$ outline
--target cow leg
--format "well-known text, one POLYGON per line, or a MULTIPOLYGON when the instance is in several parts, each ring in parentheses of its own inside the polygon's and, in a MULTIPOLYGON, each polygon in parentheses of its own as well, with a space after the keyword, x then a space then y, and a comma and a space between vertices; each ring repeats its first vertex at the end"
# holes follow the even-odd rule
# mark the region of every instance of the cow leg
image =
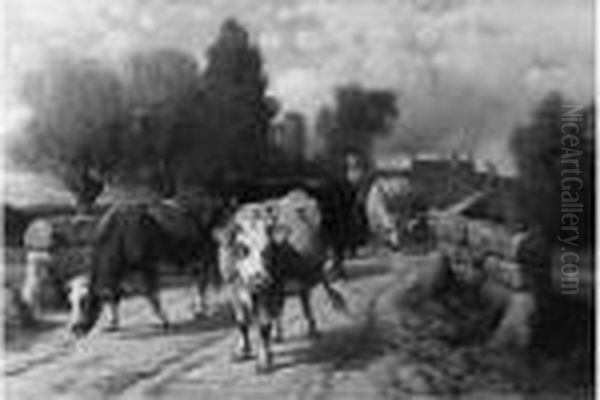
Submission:
POLYGON ((273 339, 276 342, 283 342, 284 338, 283 326, 282 321, 282 315, 280 315, 274 320, 275 330, 275 335, 273 339))
POLYGON ((334 279, 337 278, 344 280, 347 280, 348 278, 347 272, 344 263, 344 252, 343 248, 338 250, 334 251, 333 258, 333 265, 334 279))
POLYGON ((251 317, 250 312, 250 304, 245 304, 238 298, 234 297, 234 298, 231 304, 240 334, 240 341, 232 357, 234 362, 239 362, 248 360, 252 358, 252 351, 249 333, 251 317))
POLYGON ((143 277, 145 284, 145 288, 146 292, 145 294, 154 313, 160 321, 163 328, 168 328, 170 324, 162 307, 159 296, 158 283, 158 278, 155 273, 144 273, 143 277))
POLYGON ((208 278, 206 273, 206 269, 203 270, 205 271, 199 270, 196 282, 198 294, 199 303, 199 307, 196 311, 196 315, 207 315, 208 313, 207 293, 208 287, 208 278))
POLYGON ((257 373, 266 373, 270 372, 273 363, 273 359, 271 347, 271 334, 273 323, 277 321, 280 317, 283 304, 283 292, 276 290, 276 292, 265 294, 257 301, 257 316, 259 328, 260 346, 258 351, 257 368, 257 373))
POLYGON ((107 305, 108 305, 109 320, 109 324, 106 330, 109 331, 118 331, 120 323, 119 314, 118 308, 119 308, 120 299, 117 297, 109 300, 107 305))
POLYGON ((311 338, 317 338, 319 335, 319 333, 316 326, 316 322, 312 311, 312 307, 310 301, 310 293, 311 293, 310 289, 304 289, 300 291, 299 295, 304 316, 308 324, 308 336, 311 338))
POLYGON ((204 264, 199 264, 199 265, 191 267, 192 291, 196 293, 192 293, 192 298, 193 300, 190 308, 195 318, 199 318, 207 313, 207 306, 206 293, 208 284, 207 279, 203 270, 204 264))
POLYGON ((168 319, 161 305, 158 292, 147 293, 147 297, 149 301, 154 313, 160 321, 163 328, 166 329, 168 328, 170 324, 168 319))
POLYGON ((283 291, 274 294, 273 305, 273 310, 271 311, 273 316, 273 321, 275 329, 275 335, 273 340, 277 342, 283 342, 284 337, 283 326, 283 312, 285 304, 285 299, 283 291))
POLYGON ((257 372, 261 373, 265 373, 270 372, 273 363, 272 358, 273 358, 271 350, 271 335, 272 321, 262 321, 259 326, 260 342, 260 346, 258 354, 257 367, 257 372))
POLYGON ((109 317, 108 326, 104 330, 109 332, 113 332, 118 330, 120 326, 119 307, 120 302, 122 293, 121 293, 120 289, 113 288, 109 293, 110 293, 105 300, 105 306, 108 313, 108 319, 109 317))
POLYGON ((252 349, 250 339, 250 325, 246 323, 239 323, 238 327, 240 334, 240 340, 237 348, 232 357, 234 362, 239 362, 246 361, 252 359, 252 349))

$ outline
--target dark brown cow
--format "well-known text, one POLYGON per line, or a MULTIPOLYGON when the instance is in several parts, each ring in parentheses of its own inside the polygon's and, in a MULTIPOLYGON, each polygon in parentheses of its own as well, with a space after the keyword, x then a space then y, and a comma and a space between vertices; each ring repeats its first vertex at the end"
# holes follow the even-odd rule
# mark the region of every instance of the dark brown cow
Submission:
POLYGON ((158 318, 166 328, 168 321, 161 307, 158 295, 159 263, 171 263, 182 267, 195 265, 199 267, 193 270, 198 282, 201 299, 209 282, 217 284, 220 276, 216 270, 216 248, 211 232, 220 214, 226 208, 218 199, 201 198, 200 202, 180 201, 181 210, 177 210, 172 202, 145 204, 122 204, 111 207, 99 222, 95 236, 93 256, 89 275, 74 280, 69 297, 71 308, 70 330, 77 335, 87 334, 97 321, 104 303, 110 305, 111 317, 110 329, 118 329, 118 306, 122 296, 122 282, 131 275, 136 273, 141 276, 144 288, 144 293, 158 318), (178 218, 182 221, 193 221, 192 226, 182 226, 175 223, 178 218))

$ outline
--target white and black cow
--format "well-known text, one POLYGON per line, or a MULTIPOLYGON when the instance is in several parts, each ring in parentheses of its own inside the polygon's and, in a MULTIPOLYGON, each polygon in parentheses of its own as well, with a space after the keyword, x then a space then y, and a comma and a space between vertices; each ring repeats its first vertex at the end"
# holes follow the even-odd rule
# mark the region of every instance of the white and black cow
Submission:
POLYGON ((272 367, 271 332, 274 325, 279 326, 278 321, 283 307, 285 295, 291 292, 298 293, 307 323, 309 335, 317 336, 317 329, 310 302, 310 291, 318 284, 322 284, 336 309, 345 309, 345 303, 341 294, 331 287, 325 276, 325 265, 328 259, 326 242, 322 239, 321 216, 318 203, 303 191, 293 191, 281 198, 259 203, 252 203, 241 206, 224 227, 215 232, 219 242, 219 265, 241 335, 241 344, 235 355, 236 361, 251 358, 251 345, 249 337, 249 328, 254 321, 258 324, 260 335, 257 368, 258 372, 266 372, 272 367))

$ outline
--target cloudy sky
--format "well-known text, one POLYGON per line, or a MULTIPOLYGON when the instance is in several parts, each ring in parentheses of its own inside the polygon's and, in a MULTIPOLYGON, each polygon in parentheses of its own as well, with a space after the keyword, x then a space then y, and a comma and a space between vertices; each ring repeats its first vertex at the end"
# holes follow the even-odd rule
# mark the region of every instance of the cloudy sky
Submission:
POLYGON ((231 15, 246 25, 263 52, 270 79, 270 90, 281 98, 286 108, 299 110, 311 115, 323 104, 329 102, 332 88, 340 84, 356 81, 368 86, 389 88, 397 92, 402 116, 394 135, 381 146, 383 152, 411 150, 416 145, 425 150, 471 149, 479 158, 491 159, 505 169, 510 167, 505 143, 514 125, 525 120, 532 105, 549 90, 558 89, 577 102, 589 102, 593 94, 593 0, 196 0, 5 0, 7 48, 0 89, 10 108, 3 131, 18 135, 19 124, 27 114, 14 95, 22 74, 29 69, 39 67, 51 54, 69 52, 112 61, 134 48, 171 46, 190 51, 202 64, 207 46, 214 40, 220 23, 231 15))

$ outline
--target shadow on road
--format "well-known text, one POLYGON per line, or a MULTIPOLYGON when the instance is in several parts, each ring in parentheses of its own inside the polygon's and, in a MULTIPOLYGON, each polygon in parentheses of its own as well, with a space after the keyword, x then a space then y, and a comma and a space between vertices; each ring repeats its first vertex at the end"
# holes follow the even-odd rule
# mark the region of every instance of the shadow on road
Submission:
MULTIPOLYGON (((362 370, 374 359, 382 355, 387 347, 384 335, 379 331, 374 319, 375 315, 369 311, 348 324, 323 331, 319 339, 305 340, 303 336, 286 338, 283 349, 279 349, 278 345, 274 346, 275 358, 275 371, 293 368, 303 364, 320 364, 332 370, 362 370)), ((389 262, 382 262, 382 258, 362 258, 349 260, 346 266, 346 281, 353 281, 388 274, 391 268, 389 262)))
POLYGON ((173 322, 166 330, 157 324, 149 325, 127 327, 118 333, 119 339, 130 340, 140 340, 163 336, 174 336, 187 335, 226 329, 236 326, 233 320, 226 312, 220 312, 215 315, 173 322))
POLYGON ((9 324, 5 325, 4 334, 5 351, 26 352, 32 345, 36 343, 38 338, 42 335, 52 330, 59 328, 63 323, 59 321, 49 320, 41 320, 33 323, 29 326, 13 326, 9 324))
POLYGON ((347 280, 356 280, 368 277, 386 274, 390 269, 388 265, 382 264, 380 260, 367 260, 363 261, 361 262, 351 262, 346 265, 346 274, 347 280))
POLYGON ((333 370, 361 370, 374 359, 384 354, 386 347, 385 339, 368 319, 365 323, 337 328, 323 333, 321 337, 292 348, 279 351, 275 347, 275 364, 274 368, 276 371, 296 367, 303 364, 321 364, 333 370), (281 363, 280 359, 289 359, 281 363))

